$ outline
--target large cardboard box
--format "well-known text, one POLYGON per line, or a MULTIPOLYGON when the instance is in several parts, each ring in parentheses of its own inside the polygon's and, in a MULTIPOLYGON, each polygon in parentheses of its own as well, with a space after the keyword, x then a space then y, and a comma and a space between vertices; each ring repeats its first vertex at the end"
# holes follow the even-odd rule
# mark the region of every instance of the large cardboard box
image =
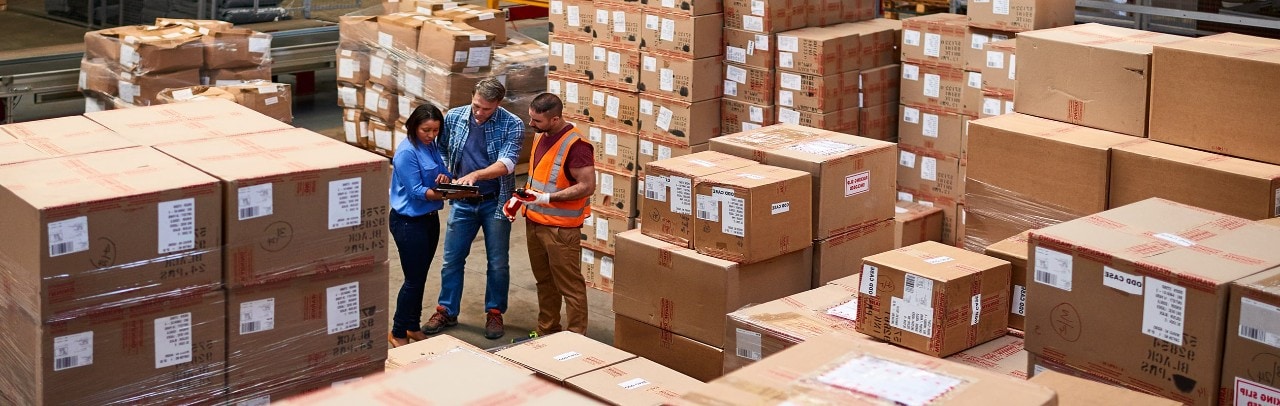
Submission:
POLYGON ((729 0, 723 5, 724 17, 724 28, 729 28, 764 34, 773 34, 805 27, 807 23, 807 0, 729 0))
POLYGON ((725 25, 725 15, 720 13, 692 16, 676 13, 653 12, 651 8, 644 13, 644 23, 641 46, 644 51, 694 59, 699 59, 722 55, 724 51, 722 37, 722 33, 725 25))
POLYGON ((1280 270, 1270 270, 1231 283, 1224 349, 1220 404, 1266 404, 1275 399, 1280 392, 1275 377, 1268 371, 1274 371, 1274 360, 1277 348, 1280 344, 1280 328, 1276 325, 1280 317, 1280 299, 1277 295, 1276 283, 1280 270))
POLYGON ((1055 393, 1046 388, 1014 378, 956 363, 942 362, 935 358, 871 340, 837 334, 829 334, 813 338, 710 383, 707 387, 687 394, 681 400, 682 404, 705 405, 736 404, 764 404, 787 401, 800 402, 821 402, 829 404, 986 404, 997 398, 1001 403, 1025 405, 1057 405, 1055 393), (901 376, 911 376, 910 390, 900 389, 905 385, 901 376))
POLYGON ((959 201, 965 200, 967 169, 964 161, 957 157, 937 150, 922 149, 899 143, 898 150, 897 184, 899 192, 905 192, 912 195, 929 195, 959 201))
POLYGON ((549 38, 550 57, 548 61, 548 73, 569 79, 588 81, 593 80, 593 76, 588 78, 587 73, 590 69, 593 55, 592 45, 589 39, 576 37, 564 37, 552 34, 549 38))
POLYGON ((975 27, 1014 32, 1021 32, 1047 29, 1075 24, 1075 2, 1068 0, 985 0, 976 2, 968 8, 969 24, 975 27))
POLYGON ((858 332, 929 355, 945 357, 1005 335, 1008 321, 1010 266, 1009 262, 930 241, 867 257, 864 261, 860 286, 858 332))
POLYGON ((722 349, 619 314, 614 319, 614 345, 618 348, 630 352, 700 381, 709 381, 722 376, 721 366, 726 356, 722 349))
POLYGON ((858 127, 857 134, 863 137, 892 142, 897 141, 900 103, 894 102, 858 109, 858 127))
POLYGON ((162 143, 275 131, 293 127, 230 101, 222 100, 210 100, 149 107, 96 112, 84 115, 129 140, 144 146, 150 146, 162 143))
MULTIPOLYGON (((686 14, 694 16, 719 13, 723 10, 723 2, 718 1, 696 0, 638 0, 647 10, 653 10, 671 13, 686 14)), ((629 2, 634 0, 622 0, 629 2)))
POLYGON ((986 66, 987 58, 986 59, 985 48, 986 44, 994 42, 1007 40, 1013 38, 1015 34, 1011 32, 987 29, 971 26, 966 29, 966 36, 964 56, 964 70, 971 71, 979 71, 986 66))
POLYGON ((548 2, 548 30, 552 36, 562 38, 580 38, 588 41, 593 35, 595 19, 594 2, 587 0, 553 0, 548 2))
POLYGON ((774 51, 776 34, 765 34, 730 28, 723 28, 723 40, 725 44, 724 56, 726 61, 740 65, 763 69, 768 69, 776 67, 776 55, 774 51))
POLYGON ((983 65, 978 69, 982 76, 983 83, 982 88, 984 93, 1008 96, 1012 97, 1015 93, 1017 81, 1016 70, 1017 61, 1016 54, 1017 39, 1009 39, 1001 41, 993 41, 983 45, 984 51, 982 57, 983 65))
POLYGON ((859 69, 861 65, 861 52, 858 33, 836 28, 810 27, 777 33, 777 54, 779 70, 817 76, 827 76, 859 69))
POLYGON ((119 95, 119 76, 108 61, 103 59, 95 59, 93 60, 85 59, 81 61, 80 67, 79 80, 77 90, 88 93, 106 97, 115 97, 119 95))
POLYGON ((893 242, 894 221, 890 219, 866 225, 845 233, 814 242, 814 261, 812 286, 817 287, 857 273, 863 258, 894 249, 893 242))
POLYGON ((452 72, 472 73, 490 70, 492 63, 492 53, 495 42, 494 34, 460 23, 450 23, 446 20, 437 20, 430 24, 423 25, 416 54, 422 55, 452 72))
POLYGON ((1267 107, 1270 96, 1276 93, 1275 85, 1263 79, 1275 76, 1280 69, 1280 62, 1266 50, 1275 48, 1277 41, 1235 34, 1222 34, 1178 43, 1163 43, 1155 46, 1152 64, 1151 108, 1150 115, 1151 136, 1154 140, 1276 164, 1280 164, 1280 149, 1273 129, 1277 127, 1276 118, 1267 107))
POLYGON ((637 49, 631 49, 594 43, 591 48, 592 53, 590 66, 585 73, 594 85, 632 92, 637 92, 641 75, 640 67, 641 61, 641 52, 637 49))
POLYGON ((589 95, 580 95, 580 97, 589 97, 589 103, 585 115, 588 121, 596 125, 603 125, 635 132, 639 130, 639 98, 637 93, 612 89, 599 86, 593 86, 589 95))
POLYGON ((646 165, 643 210, 640 217, 642 234, 687 248, 693 248, 694 187, 703 177, 728 170, 754 165, 754 161, 720 153, 707 151, 652 162, 646 165))
POLYGON ((227 309, 227 371, 229 396, 241 399, 282 392, 295 384, 364 364, 385 362, 388 344, 382 333, 389 330, 388 285, 389 262, 383 261, 339 271, 228 290, 227 309))
POLYGON ((217 69, 269 65, 271 61, 271 35, 249 29, 242 29, 233 28, 217 31, 211 31, 201 37, 203 48, 203 67, 207 69, 217 69))
POLYGON ((0 165, 5 165, 49 158, 52 157, 47 153, 39 150, 32 146, 5 136, 0 137, 0 165))
POLYGON ((636 173, 622 172, 615 172, 597 168, 596 173, 596 191, 591 199, 593 212, 605 211, 621 217, 633 218, 637 216, 639 209, 637 199, 638 179, 636 173))
POLYGON ((588 248, 584 248, 581 253, 580 264, 583 277, 589 287, 605 292, 612 293, 614 289, 614 277, 615 263, 613 255, 602 252, 598 252, 588 248))
POLYGON ((728 314, 729 325, 725 333, 726 349, 731 353, 725 356, 724 372, 729 373, 809 339, 830 333, 837 333, 860 337, 866 336, 856 332, 854 321, 857 303, 857 280, 849 286, 834 284, 825 284, 809 290, 768 302, 748 306, 728 314))
POLYGON ((1033 265, 1026 321, 1028 331, 1049 331, 1053 334, 1030 334, 1027 343, 1028 351, 1186 404, 1215 405, 1221 380, 1223 344, 1230 282, 1280 265, 1280 253, 1273 248, 1280 230, 1243 219, 1159 199, 1151 199, 1032 232, 1028 263, 1033 265))
POLYGON ((637 358, 568 379, 564 384, 611 404, 646 404, 653 405, 668 404, 687 392, 705 385, 702 381, 695 379, 645 358, 637 358))
POLYGON ((859 125, 859 109, 855 107, 826 113, 817 113, 798 111, 785 107, 779 107, 777 111, 777 121, 781 123, 801 126, 847 134, 855 134, 859 125))
MULTIPOLYGON (((401 65, 402 60, 383 50, 374 50, 369 53, 369 69, 368 79, 369 83, 375 83, 386 87, 395 88, 405 80, 400 77, 403 76, 401 65)), ((355 86, 366 86, 366 83, 354 83, 355 86)), ((406 84, 406 87, 412 88, 413 86, 406 84)))
POLYGON ((201 68, 204 63, 204 45, 201 41, 202 35, 195 30, 185 27, 148 27, 140 28, 136 27, 122 27, 124 31, 119 46, 119 57, 117 61, 124 70, 139 75, 143 75, 166 72, 186 71, 201 68))
POLYGON ((637 171, 639 176, 644 176, 646 165, 654 161, 687 155, 698 152, 708 151, 708 143, 706 143, 689 146, 683 145, 662 140, 646 138, 642 136, 640 140, 639 170, 637 171))
POLYGON ((411 367, 417 364, 427 363, 451 353, 462 352, 479 357, 510 368, 507 369, 526 375, 532 375, 533 371, 524 368, 510 361, 492 354, 480 348, 447 334, 440 334, 424 340, 389 349, 385 366, 386 371, 411 367))
POLYGON ((966 32, 968 25, 968 17, 963 15, 940 13, 910 18, 902 20, 901 57, 902 62, 919 66, 934 67, 942 67, 959 70, 965 66, 966 32))
POLYGON ((217 252, 222 236, 220 186, 214 178, 149 148, 130 148, 80 155, 28 161, 0 167, 0 199, 6 209, 0 216, 0 227, 8 234, 0 246, 0 273, 4 271, 8 301, 35 321, 55 322, 67 311, 108 309, 135 302, 221 286, 221 259, 217 252))
POLYGON ((539 375, 556 382, 563 382, 574 377, 636 358, 635 355, 573 332, 560 332, 499 350, 497 355, 533 370, 539 375))
POLYGON ((895 205, 895 217, 894 249, 912 245, 926 241, 942 242, 942 232, 943 214, 941 209, 933 206, 927 206, 912 202, 897 201, 895 205))
POLYGON ((1116 147, 1112 153, 1112 166, 1108 207, 1117 207, 1154 197, 1158 197, 1234 216, 1257 220, 1280 216, 1280 166, 1237 158, 1156 142, 1142 142, 1116 147), (1176 183, 1167 180, 1176 179, 1176 183))
POLYGON ((742 263, 754 263, 808 248, 814 235, 812 227, 801 227, 813 223, 813 189, 809 174, 801 171, 765 165, 755 165, 704 176, 698 184, 694 185, 696 210, 694 226, 694 247, 701 254, 742 263))
POLYGON ((824 76, 791 73, 779 70, 777 84, 778 97, 777 102, 778 106, 791 108, 796 111, 816 113, 828 113, 846 109, 859 107, 858 100, 859 88, 858 84, 859 78, 857 71, 852 71, 824 76))
POLYGON ((161 104, 158 95, 164 89, 190 86, 200 82, 200 70, 194 68, 186 70, 162 72, 149 72, 145 74, 135 74, 127 72, 121 72, 117 86, 120 99, 136 106, 146 106, 161 104))
POLYGON ((367 122, 362 109, 347 109, 343 108, 343 140, 350 145, 358 146, 362 146, 361 142, 366 142, 367 122))
POLYGON ((736 65, 732 63, 725 63, 724 98, 753 104, 769 106, 774 105, 776 91, 775 86, 775 75, 770 68, 766 69, 736 65))
POLYGON ((383 85, 370 82, 364 89, 364 95, 363 99, 365 103, 363 107, 367 116, 371 117, 375 117, 385 122, 394 122, 399 118, 398 101, 398 95, 395 91, 395 87, 384 87, 383 85))
POLYGON ((1021 45, 1017 91, 1020 102, 1016 107, 1018 112, 1140 137, 1147 137, 1148 94, 1152 68, 1152 50, 1154 46, 1184 41, 1184 37, 1102 25, 1094 23, 1026 33, 1018 36, 1021 45))
POLYGON ((558 75, 548 76, 547 87, 547 92, 556 95, 562 99, 564 113, 571 117, 580 117, 585 118, 588 113, 588 107, 592 101, 592 95, 593 89, 592 85, 588 82, 568 78, 558 75))
POLYGON ((966 365, 1023 380, 1028 378, 1026 366, 1028 355, 1024 348, 1024 340, 1021 336, 1006 335, 983 344, 947 357, 946 360, 966 365))
POLYGON ((776 123, 776 112, 773 106, 761 106, 730 99, 721 99, 721 133, 726 134, 732 134, 755 129, 776 123))
POLYGON ((646 94, 690 102, 709 100, 721 97, 723 93, 723 82, 714 80, 706 80, 706 78, 721 75, 723 59, 718 56, 695 59, 690 59, 646 52, 643 56, 638 89, 646 94))
POLYGON ((124 138, 110 130, 82 116, 70 116, 66 117, 0 125, 0 134, 6 134, 50 156, 66 156, 133 147, 138 145, 124 138))
POLYGON ((347 267, 381 263, 388 258, 388 237, 385 231, 388 208, 389 167, 386 158, 349 148, 344 144, 303 129, 161 145, 156 148, 222 180, 224 201, 236 203, 225 206, 223 249, 227 287, 233 288, 328 272, 347 267))
POLYGON ((608 127, 598 126, 590 126, 586 128, 579 128, 579 130, 588 134, 588 138, 594 146, 595 158, 595 167, 621 173, 633 173, 638 169, 639 139, 638 135, 633 132, 616 130, 608 127))
POLYGON ((402 52, 416 52, 421 39, 421 33, 429 22, 437 20, 428 14, 413 12, 398 12, 377 17, 377 27, 376 42, 378 46, 386 50, 396 50, 402 52))
POLYGON ((858 107, 872 107, 892 103, 896 104, 900 102, 900 91, 901 65, 894 64, 863 70, 858 73, 858 107))
MULTIPOLYGON (((614 309, 616 313, 719 348, 724 346, 726 315, 748 304, 765 302, 809 289, 812 252, 806 249, 748 265, 717 259, 643 235, 637 230, 620 233, 615 261, 614 309)), ((624 337, 619 332, 614 337, 624 337)))
POLYGON ((635 218, 625 217, 606 211, 595 211, 585 220, 581 231, 581 246, 611 255, 615 254, 616 234, 635 228, 635 218))
POLYGON ((1009 328, 1017 330, 1025 330, 1025 323, 1027 296, 1027 276, 1028 264, 1027 260, 1029 245, 1028 239, 1030 230, 992 244, 985 248, 984 254, 996 258, 1009 261, 1011 265, 1010 302, 1009 328))
MULTIPOLYGON (((160 296, 144 299, 116 308, 88 308, 63 314, 60 320, 48 322, 29 318, 8 294, 0 296, 0 320, 6 328, 0 330, 4 351, 0 351, 0 361, 5 367, 0 376, 0 402, 17 405, 90 404, 205 404, 225 394, 225 296, 222 290, 198 289, 166 297, 160 296)), ((0 278, 8 277, 5 270, 0 270, 0 278)))
POLYGON ((227 86, 223 88, 231 93, 239 104, 270 117, 285 123, 291 123, 293 118, 292 109, 292 86, 288 84, 276 83, 249 83, 241 85, 227 86))
POLYGON ((968 120, 965 116, 955 113, 949 113, 933 109, 902 105, 900 109, 902 118, 898 125, 898 141, 901 145, 921 149, 934 150, 954 157, 967 157, 967 136, 968 120))
POLYGON ((721 134, 721 110, 720 99, 713 99, 692 103, 668 99, 647 94, 642 94, 639 101, 640 115, 640 135, 647 138, 665 140, 676 144, 687 145, 703 144, 721 134))
MULTIPOLYGON (((339 35, 339 47, 346 49, 363 49, 378 44, 378 16, 355 16, 346 15, 338 17, 339 35)), ((385 14, 392 14, 391 9, 385 14)), ((86 38, 86 45, 90 42, 86 38)))
POLYGON ((473 4, 460 4, 456 7, 432 12, 432 16, 451 20, 457 23, 461 23, 486 32, 494 34, 494 44, 505 44, 508 40, 506 33, 506 15, 504 11, 473 4))
POLYGON ((1182 404, 1171 400, 1145 394, 1137 391, 1109 385, 1049 370, 1038 374, 1029 380, 1032 383, 1044 386, 1058 393, 1059 406, 1113 405, 1133 405, 1174 406, 1182 404))
POLYGON ((924 66, 903 62, 901 69, 901 77, 900 102, 905 105, 920 107, 960 114, 964 112, 965 93, 970 91, 968 87, 968 76, 966 72, 957 68, 924 66))
POLYGON ((896 20, 890 20, 878 18, 873 20, 869 20, 839 24, 829 28, 858 34, 858 46, 860 55, 858 59, 861 63, 856 69, 867 70, 900 63, 901 59, 901 53, 899 49, 901 42, 902 21, 896 20))

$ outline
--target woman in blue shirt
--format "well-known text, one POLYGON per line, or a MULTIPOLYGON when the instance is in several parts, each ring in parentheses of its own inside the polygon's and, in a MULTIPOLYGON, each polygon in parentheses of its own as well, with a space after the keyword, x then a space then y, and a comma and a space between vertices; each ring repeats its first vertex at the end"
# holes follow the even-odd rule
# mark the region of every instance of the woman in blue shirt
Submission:
POLYGON ((428 103, 414 110, 407 120, 406 127, 409 131, 406 142, 401 142, 394 155, 390 199, 392 208, 389 219, 390 231, 397 246, 405 279, 399 293, 391 330, 388 339, 391 346, 395 347, 428 338, 421 330, 420 321, 426 277, 437 247, 440 235, 440 221, 438 212, 443 208, 444 195, 435 188, 438 184, 449 183, 452 176, 445 166, 435 141, 443 127, 444 118, 440 110, 428 103))

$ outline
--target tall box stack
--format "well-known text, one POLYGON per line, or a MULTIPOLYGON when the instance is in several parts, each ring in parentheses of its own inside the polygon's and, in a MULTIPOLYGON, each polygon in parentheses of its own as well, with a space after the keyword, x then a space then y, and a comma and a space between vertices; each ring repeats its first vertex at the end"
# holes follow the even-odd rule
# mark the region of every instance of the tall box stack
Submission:
MULTIPOLYGON (((777 33, 807 27, 809 0, 732 0, 724 3, 723 43, 724 47, 723 83, 722 120, 721 129, 723 134, 731 134, 777 123, 776 95, 777 33)), ((829 13, 835 17, 839 13, 829 13)))
POLYGON ((221 201, 233 202, 222 210, 223 249, 211 255, 222 260, 226 289, 226 382, 231 402, 267 402, 327 385, 337 377, 365 374, 381 369, 386 358, 387 344, 382 335, 388 328, 388 242, 387 231, 389 171, 386 159, 306 130, 296 129, 267 133, 157 145, 156 149, 220 179, 221 201))
POLYGON ((846 25, 858 32, 861 67, 859 73, 858 107, 859 107, 857 136, 893 142, 897 140, 898 132, 901 78, 901 54, 898 49, 902 31, 902 22, 898 20, 876 19, 846 25))
POLYGON ((1016 60, 1012 38, 1019 33, 1073 25, 1075 21, 1075 2, 1068 0, 979 0, 970 5, 967 12, 969 26, 966 32, 965 50, 966 90, 964 105, 964 114, 972 118, 989 117, 1013 112, 1015 107, 1014 88, 1016 60))
POLYGON ((1014 112, 1017 77, 1016 72, 1017 59, 1016 52, 1017 39, 996 40, 983 44, 982 62, 979 71, 981 78, 981 101, 977 108, 978 117, 982 118, 1006 114, 1014 112))

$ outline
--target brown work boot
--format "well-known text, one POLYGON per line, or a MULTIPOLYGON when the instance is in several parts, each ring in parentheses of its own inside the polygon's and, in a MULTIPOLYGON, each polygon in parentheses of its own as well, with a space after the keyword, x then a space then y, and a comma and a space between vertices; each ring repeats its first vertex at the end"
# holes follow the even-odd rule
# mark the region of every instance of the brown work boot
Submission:
POLYGON ((497 339, 505 335, 505 332, 502 313, 496 309, 489 309, 487 313, 487 319, 486 324, 485 337, 492 340, 497 339))
POLYGON ((447 311, 444 307, 438 305, 436 311, 422 327, 422 332, 426 334, 436 334, 441 332, 447 327, 457 326, 457 316, 448 316, 447 311))

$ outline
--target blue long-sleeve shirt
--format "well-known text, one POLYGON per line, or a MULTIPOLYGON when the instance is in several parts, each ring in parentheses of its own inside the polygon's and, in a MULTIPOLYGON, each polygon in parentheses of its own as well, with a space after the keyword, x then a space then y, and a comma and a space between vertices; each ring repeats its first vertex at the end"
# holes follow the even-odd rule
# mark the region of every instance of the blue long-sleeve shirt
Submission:
POLYGON ((401 142, 393 158, 393 171, 390 195, 391 208, 401 215, 415 217, 443 209, 443 201, 426 199, 426 190, 436 187, 436 179, 439 174, 445 174, 451 178, 453 177, 444 164, 438 146, 434 143, 427 144, 415 143, 406 140, 401 142))
MULTIPOLYGON (((518 117, 500 106, 488 121, 480 125, 480 129, 485 135, 485 149, 487 160, 486 167, 494 162, 502 162, 507 168, 507 174, 499 176, 499 196, 510 196, 515 188, 514 169, 518 160, 524 136, 524 122, 518 117)), ((470 104, 464 106, 453 108, 446 113, 444 126, 437 141, 448 168, 455 170, 461 167, 465 146, 471 133, 470 128, 474 118, 470 104)), ((462 177, 467 173, 457 173, 462 177)))

